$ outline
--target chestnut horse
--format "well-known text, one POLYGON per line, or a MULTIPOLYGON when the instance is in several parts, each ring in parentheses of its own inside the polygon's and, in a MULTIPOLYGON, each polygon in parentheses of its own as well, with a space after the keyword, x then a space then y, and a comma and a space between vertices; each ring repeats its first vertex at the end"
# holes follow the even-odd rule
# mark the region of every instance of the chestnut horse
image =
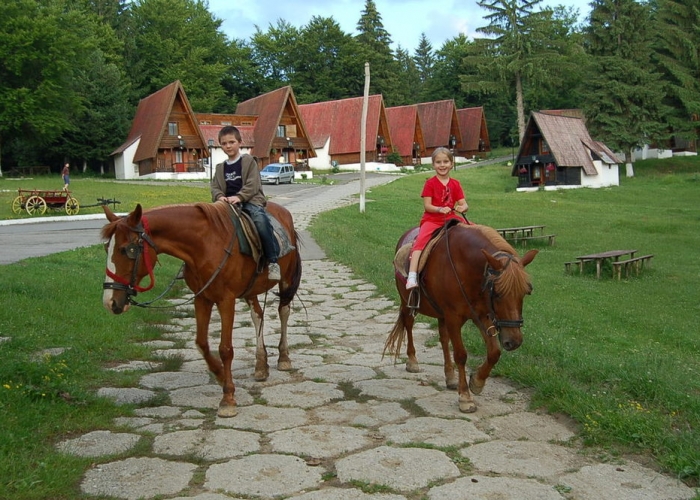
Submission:
POLYGON ((286 232, 293 249, 279 259, 282 279, 278 282, 268 280, 266 267, 261 273, 253 258, 242 253, 232 221, 230 205, 218 202, 163 206, 145 211, 138 204, 135 210, 123 218, 117 217, 106 205, 104 209, 109 223, 102 228, 102 236, 107 242, 107 266, 103 300, 104 306, 112 313, 119 314, 127 310, 137 292, 150 289, 154 283, 153 267, 160 252, 184 261, 184 281, 193 292, 196 321, 196 342, 209 368, 223 387, 223 396, 218 409, 218 416, 231 417, 236 415, 235 387, 232 376, 233 345, 232 336, 236 299, 243 298, 251 308, 251 315, 256 331, 256 352, 255 379, 260 381, 268 379, 269 370, 262 329, 263 312, 256 296, 278 285, 279 305, 278 310, 281 323, 281 332, 277 369, 286 371, 292 368, 288 353, 287 328, 291 302, 301 282, 301 260, 298 248, 298 236, 294 228, 291 214, 285 208, 269 202, 266 209, 282 226, 286 232), (219 347, 219 359, 209 351, 208 333, 212 309, 215 304, 221 317, 221 335, 219 347), (147 274, 151 280, 149 286, 142 288, 139 284, 147 274))
MULTIPOLYGON (((456 224, 448 228, 434 246, 419 276, 419 287, 410 292, 405 289, 405 277, 396 271, 396 285, 402 302, 399 316, 386 342, 384 351, 392 353, 398 357, 402 342, 407 334, 407 356, 406 371, 419 372, 412 332, 416 312, 438 319, 439 337, 443 352, 445 380, 448 388, 458 390, 459 411, 469 413, 477 410, 472 394, 480 394, 492 369, 500 358, 501 346, 507 351, 518 349, 523 340, 521 328, 523 324, 522 311, 524 297, 532 292, 531 280, 524 269, 536 256, 538 250, 531 250, 522 257, 492 228, 479 225, 456 224), (469 318, 478 326, 486 346, 486 358, 467 383, 466 367, 467 353, 462 341, 461 328, 469 318), (456 380, 449 350, 450 341, 454 352, 454 362, 459 370, 456 380)), ((397 245, 397 250, 407 244, 411 244, 417 235, 417 228, 413 228, 402 235, 397 245)))

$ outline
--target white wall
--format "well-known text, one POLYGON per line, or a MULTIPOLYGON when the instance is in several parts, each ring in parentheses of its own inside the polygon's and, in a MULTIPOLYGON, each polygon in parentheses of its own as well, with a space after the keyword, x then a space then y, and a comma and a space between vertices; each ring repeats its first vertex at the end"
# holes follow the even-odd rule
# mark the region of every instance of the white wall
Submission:
POLYGON ((134 156, 140 142, 140 138, 139 138, 127 148, 123 153, 116 155, 114 159, 115 165, 115 178, 121 180, 138 178, 138 168, 133 161, 134 156))
POLYGON ((308 163, 309 167, 321 170, 328 170, 332 168, 331 162, 331 158, 329 153, 330 141, 330 137, 325 143, 322 148, 316 149, 315 148, 316 158, 309 158, 308 163))

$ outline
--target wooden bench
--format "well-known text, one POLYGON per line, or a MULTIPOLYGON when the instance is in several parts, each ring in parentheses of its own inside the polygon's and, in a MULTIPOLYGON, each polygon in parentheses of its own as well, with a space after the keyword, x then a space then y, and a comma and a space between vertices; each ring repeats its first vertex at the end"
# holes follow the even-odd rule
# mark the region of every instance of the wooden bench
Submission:
POLYGON ((579 259, 579 260, 567 262, 564 263, 565 267, 565 270, 568 274, 571 270, 571 266, 573 265, 577 265, 579 269, 579 273, 583 273, 583 267, 584 263, 588 262, 592 262, 595 260, 593 259, 579 259))
POLYGON ((630 274, 631 268, 634 267, 636 275, 639 275, 640 270, 643 269, 645 263, 650 262, 653 257, 653 253, 649 255, 646 255, 618 261, 612 263, 613 267, 613 274, 619 280, 623 274, 622 270, 624 269, 624 273, 627 278, 630 274))
POLYGON ((556 234, 550 234, 548 235, 521 236, 510 237, 505 239, 512 241, 517 244, 521 242, 525 245, 527 245, 528 241, 547 240, 550 246, 554 245, 555 238, 556 234))

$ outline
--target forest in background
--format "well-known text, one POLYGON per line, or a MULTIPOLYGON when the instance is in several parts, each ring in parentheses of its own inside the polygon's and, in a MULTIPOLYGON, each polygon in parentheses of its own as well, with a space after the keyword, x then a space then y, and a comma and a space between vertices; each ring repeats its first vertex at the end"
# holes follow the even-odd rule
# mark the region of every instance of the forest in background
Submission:
POLYGON ((370 63, 370 94, 382 94, 387 107, 454 98, 457 108, 484 106, 492 147, 518 145, 530 110, 583 109, 592 137, 627 155, 634 147, 656 142, 696 140, 700 115, 700 7, 695 0, 593 0, 588 20, 579 24, 577 11, 569 7, 541 8, 539 0, 481 0, 476 3, 488 12, 474 39, 459 35, 435 48, 423 33, 413 53, 403 48, 391 49, 391 37, 381 20, 392 12, 378 12, 375 1, 367 0, 358 18, 356 35, 346 34, 332 17, 316 16, 298 28, 281 19, 247 39, 229 39, 221 30, 222 21, 209 12, 206 0, 15 0, 0 3, 0 172, 16 166, 50 165, 57 172, 66 160, 85 172, 105 172, 111 169, 110 153, 125 140, 139 100, 180 79, 195 112, 234 113, 237 103, 290 84, 300 104, 362 96, 365 61, 370 63))

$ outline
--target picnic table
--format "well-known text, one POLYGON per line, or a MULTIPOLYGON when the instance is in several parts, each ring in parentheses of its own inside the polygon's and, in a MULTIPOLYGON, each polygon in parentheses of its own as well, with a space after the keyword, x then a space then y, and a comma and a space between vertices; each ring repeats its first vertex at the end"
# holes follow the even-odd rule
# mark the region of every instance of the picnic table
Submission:
POLYGON ((545 225, 531 225, 527 226, 523 226, 495 229, 505 239, 512 242, 527 244, 528 241, 539 240, 548 240, 549 244, 553 246, 555 235, 553 234, 544 234, 545 225))
POLYGON ((576 261, 572 262, 566 262, 565 267, 568 273, 572 264, 577 264, 579 268, 579 272, 583 272, 584 264, 588 262, 595 262, 596 266, 596 277, 601 278, 603 263, 607 260, 611 260, 613 269, 613 277, 620 279, 623 267, 628 274, 630 265, 634 265, 638 274, 639 272, 639 266, 650 260, 654 255, 647 255, 634 257, 638 250, 634 249, 628 249, 626 250, 614 250, 579 256, 576 257, 576 261), (629 257, 621 260, 620 258, 629 255, 629 257))

